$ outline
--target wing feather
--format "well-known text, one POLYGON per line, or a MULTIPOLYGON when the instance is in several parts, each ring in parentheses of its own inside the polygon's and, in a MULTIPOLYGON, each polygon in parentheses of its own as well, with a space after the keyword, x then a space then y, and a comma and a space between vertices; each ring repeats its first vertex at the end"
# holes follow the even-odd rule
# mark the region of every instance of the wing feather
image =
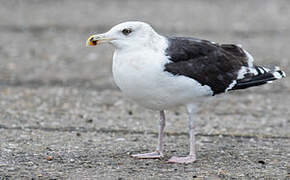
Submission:
POLYGON ((213 90, 214 94, 218 94, 226 91, 229 86, 238 78, 238 74, 243 66, 248 68, 249 63, 248 57, 241 47, 231 44, 224 44, 220 45, 209 41, 192 38, 177 37, 169 38, 170 44, 166 52, 169 57, 171 62, 165 65, 165 71, 169 72, 175 75, 181 75, 189 77, 194 79, 203 85, 208 85, 213 90))

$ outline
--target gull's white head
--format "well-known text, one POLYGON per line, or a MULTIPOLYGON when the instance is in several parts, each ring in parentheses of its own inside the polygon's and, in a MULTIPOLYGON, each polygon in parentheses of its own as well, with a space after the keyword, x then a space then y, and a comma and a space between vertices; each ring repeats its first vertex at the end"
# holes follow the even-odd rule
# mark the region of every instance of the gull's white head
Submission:
POLYGON ((87 46, 95 46, 102 43, 107 42, 108 42, 112 44, 118 49, 129 48, 135 48, 147 46, 151 44, 154 39, 159 36, 153 29, 149 24, 143 22, 135 21, 128 21, 130 22, 125 22, 117 25, 111 28, 108 32, 101 34, 93 35, 88 38, 87 42, 87 46))

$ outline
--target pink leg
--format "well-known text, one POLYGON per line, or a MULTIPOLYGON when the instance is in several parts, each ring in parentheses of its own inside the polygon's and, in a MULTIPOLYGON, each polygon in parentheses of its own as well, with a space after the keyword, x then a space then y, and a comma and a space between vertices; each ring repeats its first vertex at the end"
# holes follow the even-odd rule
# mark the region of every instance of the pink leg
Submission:
POLYGON ((165 113, 164 111, 160 111, 159 129, 158 140, 158 145, 156 151, 150 153, 140 154, 130 155, 133 157, 139 158, 142 159, 158 159, 163 157, 163 147, 164 129, 166 124, 165 123, 166 119, 165 118, 165 113))
POLYGON ((184 157, 178 157, 174 156, 169 159, 168 162, 173 163, 191 163, 195 161, 196 160, 195 143, 194 125, 194 117, 193 117, 195 110, 195 106, 193 105, 188 105, 187 107, 189 118, 189 132, 190 138, 189 136, 190 146, 190 152, 188 156, 184 157))

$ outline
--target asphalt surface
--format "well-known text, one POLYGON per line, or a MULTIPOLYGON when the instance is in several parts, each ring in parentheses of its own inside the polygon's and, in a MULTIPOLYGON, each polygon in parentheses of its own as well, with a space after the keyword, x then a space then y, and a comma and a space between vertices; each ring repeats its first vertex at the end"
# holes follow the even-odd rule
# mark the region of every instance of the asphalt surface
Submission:
POLYGON ((125 99, 114 84, 111 72, 111 61, 113 48, 108 45, 103 45, 96 48, 85 48, 85 41, 91 34, 104 32, 117 23, 129 20, 140 20, 150 23, 160 34, 198 37, 221 43, 234 43, 241 44, 255 56, 255 63, 263 65, 277 65, 290 75, 289 61, 290 23, 290 3, 286 0, 250 0, 238 1, 222 0, 218 1, 202 0, 193 1, 185 0, 176 1, 172 0, 149 1, 117 0, 108 1, 78 0, 24 1, 0 1, 0 179, 187 179, 290 179, 290 82, 289 78, 266 85, 211 98, 206 102, 199 102, 199 110, 196 116, 197 162, 188 165, 168 164, 165 160, 174 155, 186 155, 188 151, 187 118, 184 107, 167 110, 166 145, 166 157, 161 160, 138 160, 129 157, 131 153, 147 152, 153 150, 157 141, 157 132, 158 112, 147 110, 125 99))

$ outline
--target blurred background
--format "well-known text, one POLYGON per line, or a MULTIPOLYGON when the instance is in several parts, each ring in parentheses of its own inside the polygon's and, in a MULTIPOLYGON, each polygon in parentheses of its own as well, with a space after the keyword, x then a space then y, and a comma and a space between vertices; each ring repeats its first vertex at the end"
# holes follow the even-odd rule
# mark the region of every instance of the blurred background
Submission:
POLYGON ((222 43, 236 43, 241 44, 252 53, 258 63, 267 62, 287 68, 289 59, 290 25, 289 21, 290 17, 289 9, 290 4, 287 0, 271 1, 273 0, 237 1, 223 0, 219 1, 203 0, 190 1, 186 0, 179 1, 169 0, 149 1, 121 0, 111 0, 107 1, 101 0, 26 0, 12 0, 6 1, 2 0, 0 10, 0 85, 8 84, 32 86, 51 85, 59 85, 63 84, 77 86, 88 86, 98 88, 114 87, 111 74, 111 60, 113 48, 106 45, 92 49, 85 47, 85 42, 89 34, 105 32, 118 23, 130 20, 136 20, 148 22, 161 34, 183 36, 192 36, 211 40, 222 43))
MULTIPOLYGON (((170 165, 162 161, 148 160, 144 161, 128 158, 130 153, 149 151, 155 148, 158 113, 143 109, 134 103, 125 100, 113 82, 111 70, 113 47, 107 44, 92 48, 85 47, 86 38, 95 33, 102 33, 119 23, 130 20, 144 21, 152 25, 155 30, 163 35, 190 36, 222 43, 231 43, 242 44, 254 57, 257 64, 278 66, 290 75, 290 4, 288 0, 145 0, 0 0, 0 177, 20 177, 29 179, 39 177, 58 179, 83 179, 87 178, 120 179, 128 177, 143 179, 160 177, 166 179, 172 178, 189 179, 196 177, 213 177, 230 178, 245 177, 249 179, 256 179, 276 177, 282 179, 289 177, 290 123, 290 79, 286 78, 272 84, 231 93, 225 96, 219 96, 207 103, 201 102, 200 109, 196 117, 196 124, 198 159, 196 163, 185 166, 170 165)), ((187 134, 187 117, 183 108, 176 108, 167 113, 166 139, 168 156, 175 155, 186 155, 188 151, 187 134)))

